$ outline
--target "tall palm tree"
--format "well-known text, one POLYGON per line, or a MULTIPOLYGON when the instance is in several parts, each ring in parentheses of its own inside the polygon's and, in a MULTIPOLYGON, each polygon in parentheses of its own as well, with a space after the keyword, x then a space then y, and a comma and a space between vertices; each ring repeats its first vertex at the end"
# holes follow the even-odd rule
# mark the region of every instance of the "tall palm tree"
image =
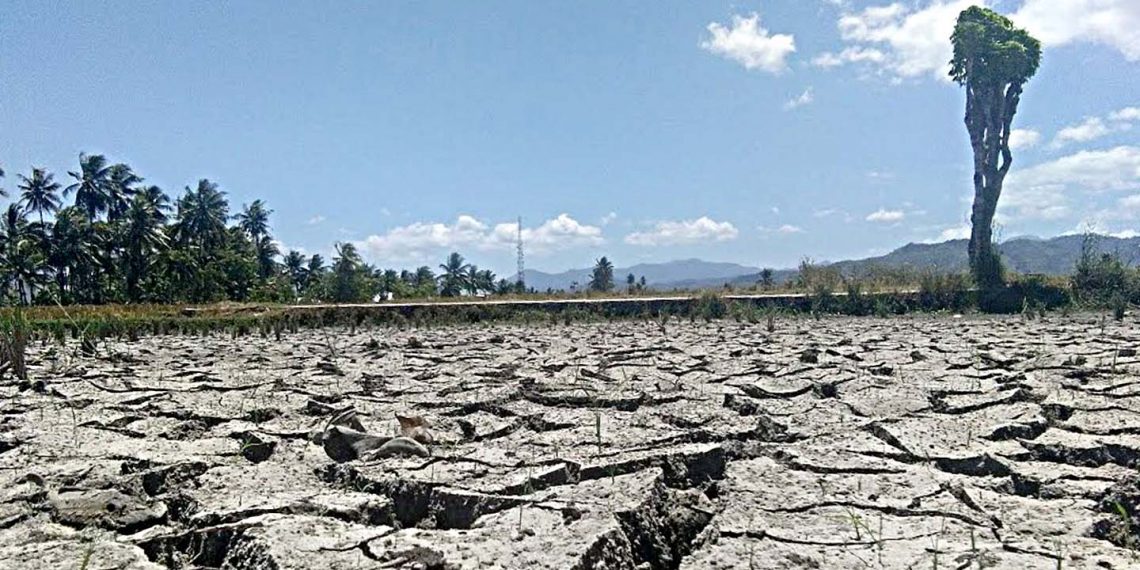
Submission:
POLYGON ((180 243, 198 246, 200 255, 209 255, 224 242, 226 235, 226 223, 229 207, 224 192, 219 191, 216 184, 202 178, 193 191, 187 186, 186 193, 178 200, 175 227, 176 235, 180 243))
POLYGON ((333 283, 331 294, 334 301, 339 302, 361 301, 364 294, 362 283, 362 271, 363 261, 353 243, 340 243, 335 245, 338 256, 334 258, 332 267, 333 283))
POLYGON ((445 263, 439 266, 442 272, 437 278, 440 285, 440 294, 444 296, 459 296, 466 287, 466 273, 469 267, 465 262, 463 256, 456 252, 450 254, 445 263))
POLYGON ((416 271, 412 279, 416 289, 420 294, 433 295, 436 290, 436 277, 430 267, 426 266, 421 266, 416 271))
POLYGON ((469 264, 464 273, 464 284, 468 294, 473 296, 478 294, 480 290, 480 270, 475 264, 469 264))
POLYGON ((20 186, 21 194, 20 202, 26 212, 38 212, 40 225, 43 226, 43 216, 45 211, 53 214, 58 211, 61 206, 61 201, 58 194, 61 185, 54 181, 53 175, 41 168, 33 168, 31 177, 20 176, 22 182, 20 186))
POLYGON ((140 187, 136 189, 136 194, 143 196, 151 205, 154 215, 158 218, 161 223, 165 224, 168 218, 167 212, 171 211, 170 198, 157 186, 150 185, 140 187))
POLYGON ((597 260, 591 275, 591 279, 589 283, 589 288, 594 291, 607 292, 614 288, 614 284, 613 273, 614 267, 612 262, 604 256, 597 260))
POLYGON ((140 286, 156 259, 155 252, 165 248, 167 244, 166 236, 162 223, 162 214, 149 197, 143 194, 136 194, 131 200, 130 204, 124 214, 124 230, 123 241, 126 245, 124 252, 126 285, 128 299, 133 302, 141 301, 143 296, 140 286))
POLYGON ((127 164, 115 164, 108 168, 108 178, 106 188, 106 200, 107 220, 113 222, 122 218, 130 206, 131 200, 136 191, 135 186, 144 180, 135 174, 127 164))
POLYGON ((280 254, 280 250, 276 242, 268 235, 261 235, 256 241, 254 245, 256 261, 258 268, 258 274, 261 279, 267 279, 275 273, 277 268, 277 263, 276 258, 280 254))
POLYGON ((35 286, 43 282, 43 259, 33 232, 31 232, 22 208, 14 203, 8 206, 0 220, 0 264, 4 277, 0 284, 0 290, 6 294, 14 286, 17 292, 17 297, 20 303, 29 303, 35 286))
POLYGON ((78 172, 71 171, 67 172, 76 182, 65 188, 63 194, 65 198, 75 193, 75 205, 86 214, 88 220, 93 220, 107 208, 110 171, 106 159, 103 155, 87 155, 81 153, 79 157, 80 168, 78 172))
POLYGON ((295 250, 290 250, 284 259, 284 263, 285 271, 294 287, 296 293, 304 289, 306 282, 306 276, 305 257, 299 252, 295 250))
MULTIPOLYGON (((0 197, 7 197, 8 195, 6 191, 1 187, 0 188, 0 197)), ((1 167, 0 169, 0 178, 3 178, 5 174, 3 169, 1 167)))
POLYGON ((479 270, 476 275, 477 288, 487 293, 495 292, 495 274, 490 270, 479 270))
POLYGON ((244 231, 256 242, 263 236, 268 235, 268 219, 273 210, 267 209, 263 200, 258 199, 248 205, 244 206, 242 212, 238 213, 235 217, 239 222, 239 227, 244 231))
POLYGON ((91 250, 93 242, 92 229, 84 213, 75 207, 68 207, 57 211, 51 233, 50 246, 48 252, 47 262, 54 272, 59 292, 63 297, 62 301, 70 301, 74 289, 73 276, 89 276, 91 272, 84 269, 92 267, 94 260, 91 250))

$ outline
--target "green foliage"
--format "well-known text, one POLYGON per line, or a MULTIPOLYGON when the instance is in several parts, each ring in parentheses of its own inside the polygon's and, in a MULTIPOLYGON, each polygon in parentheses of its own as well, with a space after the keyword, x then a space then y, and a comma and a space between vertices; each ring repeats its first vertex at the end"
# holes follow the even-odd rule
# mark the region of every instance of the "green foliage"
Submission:
POLYGON ((977 253, 971 261, 971 271, 975 284, 980 288, 985 289, 999 287, 1005 282, 1005 269, 999 253, 992 246, 977 253))
POLYGON ((707 321, 724 318, 728 312, 728 308, 723 298, 719 295, 710 291, 703 293, 697 301, 695 310, 695 314, 707 321))
POLYGON ((962 311, 970 305, 970 280, 968 276, 960 274, 927 272, 921 275, 919 283, 918 304, 925 310, 943 310, 962 311))
POLYGON ((960 14, 951 37, 954 50, 950 73, 951 78, 960 84, 971 82, 994 85, 1013 84, 1022 84, 1034 75, 1039 67, 1041 55, 1041 43, 1024 30, 1015 28, 1009 19, 987 8, 972 6, 960 14))
POLYGON ((809 258, 804 258, 800 263, 796 279, 796 283, 801 289, 815 293, 833 293, 843 281, 843 277, 840 271, 833 267, 817 264, 809 258))
POLYGON ((12 375, 20 380, 27 380, 27 369, 25 359, 26 347, 29 339, 30 327, 25 315, 20 309, 7 314, 0 315, 0 376, 6 371, 11 371, 12 375))
POLYGON ((591 291, 602 292, 608 292, 614 290, 614 267, 612 262, 604 256, 597 260, 591 274, 591 278, 588 286, 591 291))
POLYGON ((1103 306, 1111 304, 1118 300, 1125 302, 1140 300, 1140 277, 1134 269, 1127 267, 1117 252, 1100 252, 1098 236, 1087 234, 1082 244, 1082 248, 1072 278, 1072 290, 1080 303, 1092 306, 1103 306))

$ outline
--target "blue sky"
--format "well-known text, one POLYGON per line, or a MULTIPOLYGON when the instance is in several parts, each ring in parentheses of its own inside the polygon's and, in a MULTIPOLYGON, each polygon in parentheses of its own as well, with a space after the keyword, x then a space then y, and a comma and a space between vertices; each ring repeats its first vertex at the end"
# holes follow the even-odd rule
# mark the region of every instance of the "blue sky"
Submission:
MULTIPOLYGON (((357 241, 370 261, 385 266, 436 265, 451 249, 504 274, 514 271, 514 218, 522 216, 530 267, 548 270, 585 266, 604 254, 620 265, 693 257, 775 267, 792 266, 803 256, 828 261, 881 253, 906 243, 961 236, 968 214, 970 163, 961 89, 943 79, 953 18, 968 2, 943 0, 895 3, 828 0, 515 2, 52 2, 9 0, 0 9, 0 164, 9 174, 0 184, 13 190, 15 175, 43 165, 64 180, 82 150, 122 161, 173 195, 202 177, 216 181, 236 205, 263 197, 275 211, 272 229, 285 247, 327 254, 335 241, 357 241)), ((1044 40, 1043 66, 1027 87, 1016 122, 1018 147, 999 217, 1001 235, 1055 235, 1089 226, 1126 236, 1140 227, 1140 3, 1134 0, 1012 0, 988 2, 1044 40)))

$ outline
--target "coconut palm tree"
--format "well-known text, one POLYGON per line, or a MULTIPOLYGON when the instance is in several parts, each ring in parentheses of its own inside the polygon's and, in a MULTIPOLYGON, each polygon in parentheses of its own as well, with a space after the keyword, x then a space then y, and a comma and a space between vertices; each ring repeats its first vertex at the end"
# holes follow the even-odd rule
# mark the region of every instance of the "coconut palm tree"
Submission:
POLYGON ((140 287, 155 259, 155 252, 165 248, 167 244, 166 234, 163 230, 162 219, 163 215, 151 198, 144 194, 139 193, 134 196, 124 214, 122 243, 126 244, 124 251, 126 287, 128 299, 133 302, 141 301, 143 296, 140 287))
POLYGON ((306 283, 306 276, 305 257, 299 252, 295 250, 290 250, 284 259, 284 265, 285 271, 294 287, 295 292, 299 293, 304 287, 306 283))
POLYGON ((333 283, 331 292, 333 300, 337 302, 343 302, 360 301, 364 297, 363 276, 361 269, 364 264, 354 245, 350 243, 338 243, 336 247, 337 256, 334 260, 332 269, 333 283))
POLYGON ((130 167, 125 164, 114 164, 108 168, 108 176, 106 188, 106 208, 108 221, 114 222, 122 218, 130 206, 131 200, 136 191, 135 186, 144 180, 135 174, 130 167))
POLYGON ((254 244, 255 254, 258 270, 258 274, 261 279, 267 279, 276 273, 277 267, 276 257, 280 254, 280 250, 276 242, 268 235, 260 235, 254 244))
POLYGON ((613 271, 614 269, 613 264, 604 256, 597 260, 591 275, 591 279, 589 283, 589 288, 594 291, 605 292, 611 291, 614 287, 613 271))
POLYGON ((144 196, 146 200, 150 203, 153 213, 160 222, 164 224, 167 222, 168 218, 167 212, 171 211, 170 198, 157 186, 149 185, 140 187, 136 189, 136 195, 144 196))
POLYGON ((21 196, 20 203, 23 207, 25 212, 34 212, 38 213, 40 225, 43 226, 43 217, 45 211, 53 214, 58 211, 61 206, 61 201, 58 193, 61 187, 59 183, 55 182, 53 175, 41 168, 33 168, 31 178, 20 175, 21 181, 21 196))
POLYGON ((243 206, 243 210, 234 217, 239 221, 239 227, 244 231, 256 242, 263 236, 268 234, 268 224, 269 216, 273 212, 266 207, 264 201, 258 199, 248 205, 243 206))
POLYGON ((175 234, 180 243, 199 247, 199 255, 211 255, 226 239, 226 223, 229 207, 224 192, 219 191, 216 184, 206 179, 201 179, 193 190, 187 187, 183 196, 178 200, 176 213, 175 234))
POLYGON ((78 172, 71 171, 67 172, 76 182, 65 188, 63 193, 64 197, 75 194, 75 206, 85 213, 89 221, 94 219, 107 208, 108 198, 108 186, 110 182, 110 169, 104 156, 100 155, 87 155, 81 153, 79 157, 80 168, 78 172))
POLYGON ((0 292, 6 296, 12 288, 16 289, 18 301, 22 303, 30 303, 34 287, 43 282, 43 260, 34 233, 30 229, 21 207, 14 203, 8 206, 0 220, 0 264, 4 277, 0 283, 0 292))
POLYGON ((51 238, 46 262, 54 272, 59 293, 63 296, 60 302, 67 302, 72 300, 71 296, 73 287, 72 275, 88 275, 92 272, 84 270, 93 266, 94 260, 91 250, 93 242, 92 228, 84 213, 75 207, 68 207, 57 211, 51 230, 51 238))
POLYGON ((442 272, 437 278, 440 285, 439 291, 442 296, 459 296, 467 286, 467 271, 470 266, 466 264, 463 256, 456 252, 450 254, 445 263, 439 266, 442 272))
POLYGON ((478 294, 481 288, 480 275, 480 270, 475 264, 469 264, 464 274, 464 284, 468 294, 473 296, 478 294))

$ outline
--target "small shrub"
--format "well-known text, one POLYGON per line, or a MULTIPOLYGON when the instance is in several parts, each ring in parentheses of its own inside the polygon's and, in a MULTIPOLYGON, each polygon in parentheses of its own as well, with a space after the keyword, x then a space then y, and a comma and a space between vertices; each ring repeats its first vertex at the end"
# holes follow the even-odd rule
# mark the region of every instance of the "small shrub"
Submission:
POLYGON ((695 314, 707 321, 724 318, 728 310, 726 303, 721 296, 713 292, 709 291, 702 294, 697 303, 695 314))
POLYGON ((22 381, 27 380, 27 370, 25 358, 26 347, 29 335, 29 324, 22 310, 18 309, 0 318, 0 372, 6 369, 11 371, 16 378, 22 381))
POLYGON ((1099 252, 1098 236, 1090 234, 1085 237, 1072 279, 1072 289, 1079 302, 1086 305, 1103 306, 1112 304, 1119 296, 1127 301, 1136 299, 1139 288, 1135 271, 1126 266, 1118 254, 1099 252))
POLYGON ((920 276, 918 300, 920 308, 927 311, 946 310, 961 311, 970 305, 970 287, 969 279, 966 275, 955 273, 946 273, 926 272, 920 276))

